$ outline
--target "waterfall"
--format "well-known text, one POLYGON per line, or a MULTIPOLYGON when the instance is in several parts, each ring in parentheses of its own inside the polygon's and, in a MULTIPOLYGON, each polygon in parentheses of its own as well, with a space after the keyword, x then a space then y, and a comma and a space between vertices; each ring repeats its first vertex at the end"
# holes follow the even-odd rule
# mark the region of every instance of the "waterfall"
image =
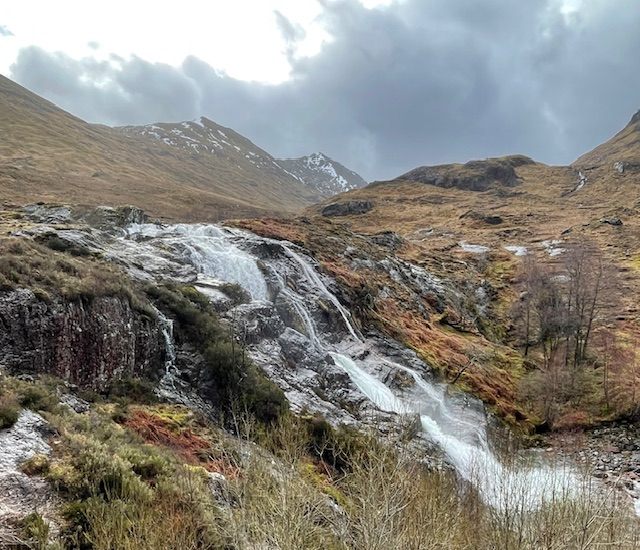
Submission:
POLYGON ((219 227, 210 225, 195 225, 181 224, 165 227, 152 224, 132 225, 127 230, 128 237, 137 237, 157 239, 169 246, 180 246, 187 250, 189 263, 195 266, 203 276, 216 278, 222 281, 239 285, 247 291, 254 300, 267 300, 267 285, 254 258, 234 245, 230 238, 230 233, 219 227))
POLYGON ((502 465, 490 449, 486 432, 486 422, 484 418, 478 418, 475 424, 464 418, 468 415, 463 408, 447 401, 441 388, 429 383, 413 370, 394 363, 395 366, 409 373, 415 381, 419 391, 410 399, 399 398, 380 380, 364 371, 354 360, 337 353, 331 353, 336 363, 344 369, 358 388, 382 411, 400 414, 418 414, 424 433, 441 448, 461 477, 474 484, 485 501, 500 510, 515 509, 534 509, 546 500, 557 498, 572 491, 578 484, 576 476, 570 471, 538 464, 527 465, 519 464, 513 468, 502 465), (425 409, 433 410, 434 401, 437 405, 438 413, 426 414, 425 409))
POLYGON ((278 283, 279 291, 289 299, 289 303, 291 303, 299 316, 303 321, 306 330, 307 336, 313 345, 315 349, 321 349, 322 345, 318 336, 316 326, 303 301, 300 297, 287 287, 285 280, 276 270, 271 270, 278 283))
POLYGON ((309 282, 313 285, 332 303, 343 319, 347 328, 351 335, 356 340, 361 340, 356 332, 350 320, 351 314, 341 304, 335 295, 329 291, 313 268, 300 255, 296 253, 287 245, 283 244, 283 248, 289 256, 298 263, 309 282))
MULTIPOLYGON (((360 337, 351 321, 351 314, 329 290, 311 263, 288 243, 259 237, 237 230, 227 230, 216 226, 183 224, 174 226, 140 225, 130 227, 126 238, 143 242, 147 253, 149 243, 163 250, 170 248, 205 277, 238 284, 250 293, 254 303, 269 302, 269 293, 265 273, 303 323, 311 349, 330 355, 334 363, 347 374, 357 389, 382 411, 399 415, 413 414, 418 416, 425 436, 438 445, 461 477, 474 484, 485 501, 498 508, 534 508, 547 499, 557 497, 578 485, 573 473, 536 461, 529 465, 505 466, 495 455, 489 443, 486 416, 482 410, 451 396, 447 385, 429 382, 417 371, 378 353, 362 354, 358 360, 354 352, 345 350, 376 345, 360 337), (319 297, 327 300, 343 320, 350 339, 339 344, 331 344, 336 340, 321 332, 313 318, 319 297), (410 389, 394 390, 381 381, 381 368, 388 370, 404 371, 414 383, 410 389), (262 261, 264 273, 258 266, 258 258, 250 251, 262 244, 277 245, 280 254, 271 252, 262 261), (305 283, 303 291, 296 284, 301 281, 305 283), (293 268, 295 277, 288 277, 293 268)), ((167 377, 171 380, 175 362, 171 322, 159 314, 167 347, 167 377)))
POLYGON ((159 321, 160 321, 163 338, 165 342, 165 351, 166 355, 165 364, 165 375, 171 375, 175 367, 176 355, 173 332, 174 326, 174 322, 156 309, 159 321))

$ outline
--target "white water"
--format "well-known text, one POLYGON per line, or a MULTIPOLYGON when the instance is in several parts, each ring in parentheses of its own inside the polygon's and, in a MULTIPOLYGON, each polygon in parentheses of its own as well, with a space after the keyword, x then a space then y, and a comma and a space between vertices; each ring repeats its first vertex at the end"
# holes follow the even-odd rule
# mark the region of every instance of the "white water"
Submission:
POLYGON ((190 263, 196 266, 201 274, 207 277, 214 277, 226 282, 238 284, 248 291, 254 300, 267 300, 267 286, 254 258, 234 245, 229 237, 229 232, 217 226, 209 225, 195 225, 181 224, 165 227, 152 224, 143 225, 133 225, 128 228, 128 235, 133 236, 160 239, 170 245, 181 245, 188 253, 190 263))
POLYGON ((175 368, 176 354, 173 331, 174 329, 174 322, 156 309, 156 312, 162 328, 162 332, 165 343, 166 356, 165 363, 165 375, 171 375, 175 368))
MULTIPOLYGON (((202 225, 179 225, 166 227, 143 225, 129 228, 129 237, 157 240, 160 246, 169 245, 182 252, 185 260, 193 264, 204 275, 240 285, 250 293, 254 301, 268 300, 268 286, 255 257, 240 248, 242 240, 254 242, 276 243, 297 268, 297 273, 314 292, 300 290, 287 284, 287 277, 278 272, 282 264, 271 265, 268 258, 263 261, 274 274, 280 294, 286 298, 303 322, 312 348, 330 354, 336 364, 346 372, 356 387, 380 410, 401 415, 418 413, 423 430, 427 437, 440 446, 461 477, 474 484, 485 501, 501 509, 531 509, 552 498, 557 498, 578 487, 573 473, 541 463, 507 468, 495 456, 488 441, 486 416, 478 410, 449 397, 446 385, 428 382, 415 370, 376 355, 357 361, 331 344, 318 328, 309 309, 318 295, 328 300, 343 319, 353 345, 361 348, 365 345, 350 321, 351 315, 329 290, 311 264, 286 243, 256 237, 237 231, 202 225), (404 370, 416 382, 410 392, 396 392, 371 373, 381 371, 381 365, 388 370, 404 370)), ((167 326, 168 350, 174 345, 167 326)), ((175 360, 175 352, 168 351, 168 362, 175 360)))
POLYGON ((348 330, 353 338, 356 340, 360 339, 352 325, 350 319, 350 314, 340 303, 336 296, 330 292, 312 267, 300 255, 296 253, 287 245, 282 245, 287 254, 298 263, 309 282, 317 288, 336 308, 342 317, 348 330))
POLYGON ((487 439, 485 419, 447 400, 445 386, 441 384, 431 384, 410 368, 395 364, 395 366, 409 373, 413 378, 419 391, 408 400, 397 397, 382 381, 367 373, 352 359, 336 353, 331 353, 335 362, 347 372, 356 386, 381 410, 401 414, 419 413, 422 427, 427 436, 442 449, 461 477, 474 484, 485 501, 501 510, 534 509, 542 503, 554 498, 558 499, 572 493, 577 487, 577 479, 573 473, 567 470, 538 464, 519 464, 515 467, 506 467, 494 456, 487 439))

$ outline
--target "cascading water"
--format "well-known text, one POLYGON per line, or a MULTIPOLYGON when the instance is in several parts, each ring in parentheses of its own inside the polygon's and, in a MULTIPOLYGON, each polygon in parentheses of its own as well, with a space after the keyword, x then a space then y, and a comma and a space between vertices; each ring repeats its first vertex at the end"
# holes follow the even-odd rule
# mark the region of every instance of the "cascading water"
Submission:
POLYGON ((472 411, 455 405, 447 398, 445 385, 429 383, 412 369, 394 363, 395 367, 408 373, 416 382, 416 390, 409 399, 397 397, 383 382, 362 370, 355 361, 343 355, 332 353, 332 357, 349 375, 358 388, 382 410, 400 414, 419 413, 422 427, 427 436, 441 448, 463 478, 475 484, 486 501, 501 509, 533 509, 546 499, 558 498, 572 492, 577 486, 577 479, 571 471, 542 464, 518 464, 516 469, 506 467, 496 458, 489 445, 486 430, 486 419, 472 411))
POLYGON ((254 258, 238 248, 231 242, 228 232, 219 227, 210 225, 196 225, 180 224, 172 226, 166 231, 160 226, 150 224, 130 226, 127 231, 128 236, 137 236, 145 238, 159 239, 168 246, 183 246, 188 255, 187 260, 198 269, 201 275, 205 277, 213 277, 225 282, 238 284, 248 291, 254 300, 267 300, 267 289, 265 281, 254 258))
MULTIPOLYGON (((195 267, 201 277, 240 284, 250 294, 254 303, 269 302, 274 295, 284 298, 301 321, 311 349, 330 355, 336 365, 346 372, 356 387, 380 410, 391 413, 419 415, 422 428, 427 437, 441 448, 461 477, 475 484, 485 501, 499 508, 514 507, 532 508, 549 498, 557 497, 578 485, 572 473, 540 463, 515 469, 504 466, 495 456, 488 441, 486 417, 482 411, 450 397, 445 385, 429 382, 417 371, 381 355, 361 353, 368 342, 360 336, 351 321, 351 315, 328 288, 310 262, 287 243, 258 237, 244 232, 207 225, 176 225, 172 226, 139 225, 128 228, 128 239, 144 241, 146 247, 154 243, 162 250, 169 248, 195 267), (343 339, 338 345, 330 343, 331 338, 320 330, 312 312, 320 299, 328 300, 344 323, 343 339), (414 382, 411 392, 390 389, 380 378, 381 367, 407 373, 414 382), (261 258, 262 272, 255 255, 246 249, 265 244, 281 252, 261 258)), ((176 357, 170 351, 172 344, 168 344, 168 357, 172 362, 176 357)))

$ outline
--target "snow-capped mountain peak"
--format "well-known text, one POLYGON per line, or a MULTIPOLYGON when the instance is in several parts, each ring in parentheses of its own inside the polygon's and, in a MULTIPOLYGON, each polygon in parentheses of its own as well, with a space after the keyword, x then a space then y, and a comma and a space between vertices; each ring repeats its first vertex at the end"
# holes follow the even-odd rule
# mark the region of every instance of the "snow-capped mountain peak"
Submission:
POLYGON ((233 164, 237 167, 244 166, 249 170, 258 173, 267 173, 278 180, 298 183, 305 186, 316 199, 321 199, 349 190, 366 185, 365 180, 355 173, 321 152, 294 159, 277 159, 234 130, 221 126, 205 117, 200 117, 194 120, 175 123, 158 123, 141 126, 127 126, 119 129, 126 134, 141 136, 162 142, 166 145, 186 151, 197 157, 201 155, 213 156, 222 161, 233 164))
POLYGON ((364 186, 367 182, 360 176, 320 151, 303 157, 290 159, 281 159, 277 161, 283 168, 317 190, 323 197, 327 197, 339 193, 364 186))

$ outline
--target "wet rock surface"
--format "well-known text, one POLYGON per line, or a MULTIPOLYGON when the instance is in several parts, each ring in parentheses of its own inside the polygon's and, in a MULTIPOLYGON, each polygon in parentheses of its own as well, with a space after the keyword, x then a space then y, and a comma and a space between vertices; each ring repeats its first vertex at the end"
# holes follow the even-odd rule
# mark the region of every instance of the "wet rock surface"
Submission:
POLYGON ((12 291, 0 293, 0 348, 4 351, 0 357, 0 367, 11 373, 46 373, 58 376, 74 384, 98 390, 103 389, 113 380, 125 376, 151 375, 161 369, 164 362, 164 345, 159 324, 155 319, 134 310, 126 299, 114 297, 99 297, 88 301, 78 300, 68 301, 58 298, 45 302, 28 289, 19 289, 12 291))
POLYGON ((11 428, 0 431, 0 547, 8 547, 2 543, 12 540, 13 531, 11 526, 36 509, 52 527, 55 532, 57 520, 54 511, 59 502, 49 485, 43 478, 29 477, 20 470, 21 464, 37 454, 47 455, 52 451, 45 439, 51 434, 45 419, 28 410, 23 410, 17 421, 11 428))

